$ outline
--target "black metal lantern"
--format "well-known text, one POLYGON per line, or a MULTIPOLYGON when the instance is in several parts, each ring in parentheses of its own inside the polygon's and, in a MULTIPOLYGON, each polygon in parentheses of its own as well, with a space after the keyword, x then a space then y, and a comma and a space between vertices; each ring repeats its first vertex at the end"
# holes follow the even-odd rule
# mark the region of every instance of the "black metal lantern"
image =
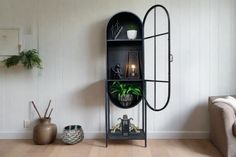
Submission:
POLYGON ((126 67, 126 77, 129 78, 135 78, 139 79, 140 78, 139 57, 139 53, 136 51, 130 51, 132 52, 128 52, 128 63, 126 67))

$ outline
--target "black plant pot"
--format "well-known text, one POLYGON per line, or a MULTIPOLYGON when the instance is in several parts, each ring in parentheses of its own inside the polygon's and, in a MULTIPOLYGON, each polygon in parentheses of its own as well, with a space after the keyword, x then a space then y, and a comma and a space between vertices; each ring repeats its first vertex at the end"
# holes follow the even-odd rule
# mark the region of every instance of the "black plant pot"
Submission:
POLYGON ((127 107, 131 105, 133 101, 133 95, 131 94, 126 94, 128 95, 120 96, 119 95, 118 99, 120 103, 123 107, 127 107))

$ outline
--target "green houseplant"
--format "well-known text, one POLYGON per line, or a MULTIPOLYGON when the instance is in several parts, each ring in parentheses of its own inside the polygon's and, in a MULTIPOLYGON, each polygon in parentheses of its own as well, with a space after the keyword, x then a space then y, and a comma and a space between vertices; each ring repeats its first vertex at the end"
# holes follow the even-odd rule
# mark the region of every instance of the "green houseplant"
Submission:
POLYGON ((134 24, 130 24, 127 26, 127 30, 137 30, 138 28, 138 26, 134 24))
POLYGON ((15 66, 20 63, 24 65, 23 66, 27 69, 31 69, 35 67, 39 68, 40 69, 42 68, 42 64, 41 66, 42 61, 39 56, 39 54, 37 50, 35 49, 31 49, 33 50, 25 50, 19 53, 19 55, 15 55, 8 58, 4 60, 3 59, 3 64, 4 62, 5 66, 9 68, 10 67, 15 66))
POLYGON ((110 91, 113 96, 118 99, 118 100, 121 104, 122 105, 126 107, 130 105, 131 105, 131 104, 134 99, 138 99, 142 94, 141 89, 139 86, 133 84, 121 83, 116 81, 114 82, 113 82, 111 86, 111 90, 110 91))
POLYGON ((137 35, 137 31, 138 27, 137 26, 133 24, 129 24, 127 28, 127 36, 129 40, 133 40, 136 39, 137 35))

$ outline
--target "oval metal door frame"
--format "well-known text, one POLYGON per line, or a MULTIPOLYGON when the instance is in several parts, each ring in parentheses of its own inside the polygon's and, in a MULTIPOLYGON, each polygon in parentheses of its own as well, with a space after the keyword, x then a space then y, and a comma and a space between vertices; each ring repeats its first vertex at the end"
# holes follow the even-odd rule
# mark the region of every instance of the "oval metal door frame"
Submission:
MULTIPOLYGON (((167 107, 170 100, 171 90, 171 62, 173 61, 173 57, 171 53, 171 49, 170 30, 170 19, 168 11, 164 6, 160 5, 154 5, 148 10, 144 17, 143 24, 143 43, 144 47, 143 46, 143 51, 145 54, 144 46, 145 48, 145 43, 144 41, 147 39, 154 38, 154 78, 153 80, 144 80, 145 83, 144 84, 145 93, 143 93, 143 98, 145 102, 145 103, 151 110, 156 111, 160 111, 166 108, 167 107), (156 77, 156 38, 164 35, 168 35, 168 80, 157 80, 156 77), (156 9, 159 8, 160 8, 164 10, 167 16, 168 22, 168 32, 165 32, 160 34, 156 34, 156 9), (164 106, 160 108, 157 108, 156 91, 156 89, 157 83, 167 83, 168 85, 168 94, 166 102, 164 106), (154 8, 154 34, 155 35, 146 37, 144 36, 145 24, 146 20, 149 14, 154 8), (152 106, 149 104, 146 98, 146 83, 148 82, 153 82, 154 84, 154 105, 152 106)), ((144 62, 145 62, 145 58, 144 58, 144 62)), ((145 57, 145 55, 143 56, 145 57)), ((145 67, 145 63, 144 64, 145 67)), ((145 68, 144 69, 145 71, 145 68)))

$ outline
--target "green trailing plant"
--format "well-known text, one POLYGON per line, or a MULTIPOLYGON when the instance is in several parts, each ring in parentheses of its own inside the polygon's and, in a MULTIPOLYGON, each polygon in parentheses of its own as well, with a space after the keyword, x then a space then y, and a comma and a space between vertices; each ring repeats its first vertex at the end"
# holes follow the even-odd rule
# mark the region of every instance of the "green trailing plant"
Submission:
POLYGON ((141 88, 137 85, 132 84, 122 83, 116 81, 112 83, 110 93, 111 91, 111 94, 117 97, 117 98, 125 96, 129 94, 133 94, 131 95, 137 96, 137 98, 142 95, 141 88))
POLYGON ((137 26, 133 24, 129 24, 127 28, 127 30, 137 30, 139 28, 137 26))
POLYGON ((3 62, 7 68, 14 66, 15 66, 20 63, 24 65, 23 66, 27 69, 31 69, 35 67, 36 67, 40 69, 42 68, 42 64, 41 66, 42 61, 39 56, 39 54, 37 50, 35 49, 31 49, 33 50, 25 50, 19 53, 19 55, 15 55, 8 58, 4 60, 3 61, 3 62))

